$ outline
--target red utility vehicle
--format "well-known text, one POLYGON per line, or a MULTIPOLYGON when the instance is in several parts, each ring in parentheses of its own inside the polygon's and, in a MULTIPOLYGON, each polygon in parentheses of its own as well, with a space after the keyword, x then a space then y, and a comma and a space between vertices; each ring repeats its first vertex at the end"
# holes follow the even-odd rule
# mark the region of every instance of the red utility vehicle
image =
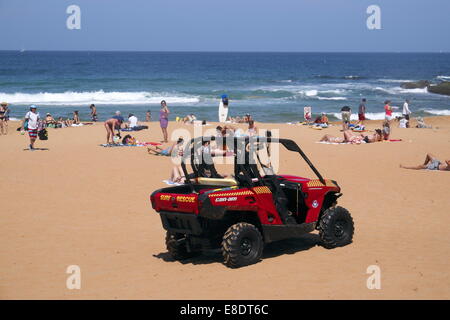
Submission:
POLYGON ((199 252, 211 250, 221 250, 224 258, 224 264, 229 267, 240 267, 258 262, 262 255, 264 244, 279 240, 298 237, 317 229, 324 248, 333 248, 351 243, 354 231, 353 221, 348 211, 342 207, 336 206, 341 190, 336 181, 324 179, 296 143, 292 140, 272 138, 269 131, 266 137, 249 137, 231 138, 201 137, 192 139, 186 147, 181 163, 186 179, 183 185, 163 188, 155 191, 151 196, 152 207, 159 213, 165 230, 167 248, 174 259, 179 260, 188 258, 199 252), (317 180, 290 175, 275 175, 270 162, 271 145, 278 142, 288 150, 299 153, 316 175, 317 180), (223 177, 217 171, 210 151, 210 144, 213 140, 221 148, 234 151, 234 172, 230 178, 223 177), (260 153, 263 149, 269 157, 269 161, 261 161, 260 153), (192 173, 188 172, 187 162, 191 163, 192 173))

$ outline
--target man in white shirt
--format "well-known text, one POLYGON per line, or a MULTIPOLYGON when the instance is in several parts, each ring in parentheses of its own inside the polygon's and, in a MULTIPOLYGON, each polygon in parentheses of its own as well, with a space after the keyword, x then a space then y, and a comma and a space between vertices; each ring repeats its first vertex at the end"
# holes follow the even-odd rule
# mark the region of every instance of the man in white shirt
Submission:
POLYGON ((128 120, 129 122, 129 128, 133 128, 138 126, 138 119, 135 115, 130 113, 129 116, 128 120))
POLYGON ((409 126, 410 114, 412 113, 409 108, 409 101, 410 100, 406 99, 403 105, 403 109, 402 113, 404 118, 407 120, 406 127, 409 128, 409 126))
POLYGON ((34 151, 34 144, 37 138, 38 126, 38 122, 40 118, 39 113, 37 113, 37 108, 34 104, 30 107, 30 111, 27 112, 25 116, 25 120, 24 119, 22 130, 24 129, 25 121, 28 121, 27 122, 28 133, 30 138, 30 143, 29 147, 30 151, 34 151))

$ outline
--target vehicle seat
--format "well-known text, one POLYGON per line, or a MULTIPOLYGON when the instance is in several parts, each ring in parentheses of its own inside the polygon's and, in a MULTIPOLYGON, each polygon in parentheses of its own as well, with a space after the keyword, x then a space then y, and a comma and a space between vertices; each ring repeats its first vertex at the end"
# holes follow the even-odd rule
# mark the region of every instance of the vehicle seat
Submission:
POLYGON ((231 178, 211 178, 199 177, 195 179, 196 183, 200 184, 201 185, 222 186, 227 186, 225 187, 232 186, 237 186, 237 182, 235 179, 231 178))

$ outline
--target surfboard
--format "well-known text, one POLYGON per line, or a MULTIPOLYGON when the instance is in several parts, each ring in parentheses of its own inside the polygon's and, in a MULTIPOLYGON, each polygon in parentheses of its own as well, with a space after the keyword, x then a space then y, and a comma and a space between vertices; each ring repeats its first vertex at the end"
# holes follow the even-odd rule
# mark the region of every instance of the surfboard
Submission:
POLYGON ((223 105, 223 101, 221 99, 219 106, 218 114, 219 116, 219 122, 220 122, 224 123, 227 119, 228 111, 228 107, 226 107, 223 105))

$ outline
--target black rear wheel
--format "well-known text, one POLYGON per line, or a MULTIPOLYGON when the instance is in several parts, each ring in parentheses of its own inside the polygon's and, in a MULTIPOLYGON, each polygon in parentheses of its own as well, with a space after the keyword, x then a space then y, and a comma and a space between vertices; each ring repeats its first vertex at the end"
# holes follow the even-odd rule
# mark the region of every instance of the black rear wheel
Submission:
POLYGON ((194 253, 190 252, 188 252, 185 240, 184 239, 184 235, 167 231, 166 236, 166 246, 168 251, 171 255, 173 259, 178 260, 184 260, 194 256, 194 253))
POLYGON ((325 248, 332 249, 332 248, 344 246, 351 243, 353 238, 354 230, 354 225, 353 220, 349 212, 344 208, 340 207, 336 207, 327 209, 323 214, 319 222, 319 235, 322 241, 322 244, 325 248))
POLYGON ((237 268, 255 263, 260 260, 264 246, 261 234, 255 226, 251 224, 242 222, 231 226, 224 234, 222 244, 222 251, 225 265, 232 268, 237 268))

